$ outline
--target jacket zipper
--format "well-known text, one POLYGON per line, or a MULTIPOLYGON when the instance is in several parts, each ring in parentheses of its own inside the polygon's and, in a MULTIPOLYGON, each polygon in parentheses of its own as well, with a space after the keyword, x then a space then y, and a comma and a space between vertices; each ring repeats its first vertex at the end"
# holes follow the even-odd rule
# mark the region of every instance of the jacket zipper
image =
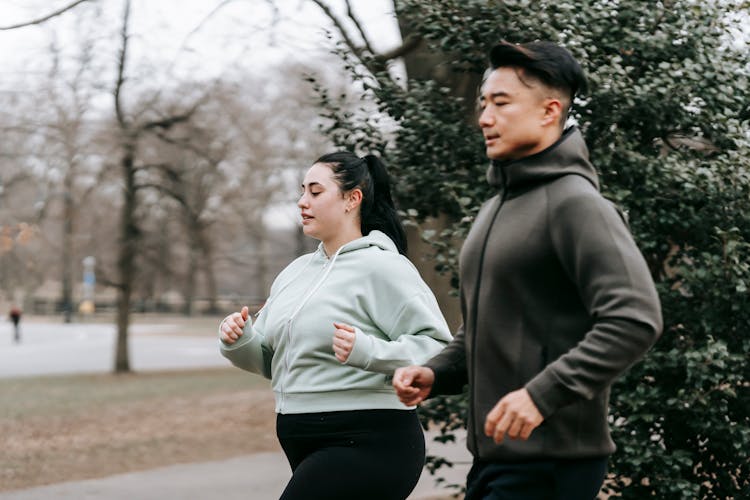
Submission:
POLYGON ((473 446, 478 458, 481 458, 480 450, 478 445, 477 432, 481 432, 483 424, 480 429, 475 428, 477 426, 475 409, 476 379, 477 366, 476 359, 476 342, 477 330, 476 326, 478 314, 479 293, 481 286, 481 281, 485 255, 489 238, 491 234, 499 212, 505 202, 507 190, 507 181, 503 176, 503 190, 500 196, 498 207, 497 207, 487 230, 480 255, 473 304, 474 318, 471 335, 472 347, 471 363, 472 367, 472 379, 470 385, 470 396, 469 407, 471 415, 471 419, 474 420, 474 431, 472 434, 473 446))
MULTIPOLYGON (((304 306, 308 300, 317 290, 321 286, 323 281, 327 278, 329 265, 330 267, 338 256, 340 249, 332 257, 327 260, 321 269, 318 274, 322 274, 321 279, 314 280, 304 295, 300 303, 290 316, 287 322, 286 328, 287 346, 284 358, 285 373, 289 374, 289 363, 288 359, 292 344, 292 328, 294 320, 296 316, 304 306)), ((280 396, 281 398, 280 411, 283 412, 285 397, 285 385, 282 378, 280 382, 280 396)))

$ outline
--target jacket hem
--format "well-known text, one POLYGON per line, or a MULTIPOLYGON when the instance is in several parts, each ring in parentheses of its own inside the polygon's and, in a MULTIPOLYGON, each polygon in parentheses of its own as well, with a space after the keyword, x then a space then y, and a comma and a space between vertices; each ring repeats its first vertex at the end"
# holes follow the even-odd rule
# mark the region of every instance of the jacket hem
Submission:
POLYGON ((276 412, 283 414, 314 413, 321 412, 372 409, 386 409, 413 410, 415 406, 407 406, 400 402, 394 392, 390 391, 356 390, 337 390, 339 391, 321 392, 291 393, 274 392, 276 403, 276 412))

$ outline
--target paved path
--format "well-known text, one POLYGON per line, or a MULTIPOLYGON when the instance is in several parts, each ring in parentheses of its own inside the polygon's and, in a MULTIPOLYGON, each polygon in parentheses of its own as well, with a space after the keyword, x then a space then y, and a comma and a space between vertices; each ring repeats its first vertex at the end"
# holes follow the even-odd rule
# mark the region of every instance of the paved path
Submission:
MULTIPOLYGON (((99 479, 71 482, 0 493, 0 500, 215 500, 277 500, 290 474, 289 466, 281 453, 270 452, 243 456, 227 460, 176 465, 140 472, 116 475, 99 479)), ((435 486, 435 477, 425 472, 408 500, 448 500, 450 491, 435 486)), ((444 476, 449 483, 463 483, 468 469, 468 465, 459 465, 446 471, 444 476)), ((444 456, 453 454, 455 460, 462 457, 467 453, 455 446, 453 450, 441 450, 444 456)))
MULTIPOLYGON (((71 482, 0 493, 1 500, 276 500, 290 475, 288 464, 281 453, 260 453, 219 461, 174 465, 146 471, 116 475, 99 479, 71 482)), ((115 326, 106 324, 66 324, 46 322, 28 322, 22 325, 22 343, 13 344, 11 324, 0 323, 0 377, 82 373, 106 373, 112 370, 115 335, 115 326)), ((129 341, 131 366, 135 371, 231 366, 218 352, 215 337, 180 336, 177 324, 133 324, 129 341)), ((463 484, 468 471, 470 458, 462 438, 456 445, 437 445, 427 438, 428 453, 441 455, 461 464, 441 472, 448 482, 463 484)), ((435 487, 435 478, 425 472, 409 500, 449 499, 445 489, 435 487)))
MULTIPOLYGON (((110 373, 114 365, 116 330, 114 325, 94 323, 27 322, 22 324, 22 342, 16 345, 12 339, 12 324, 0 322, 0 377, 82 373, 110 373)), ((229 362, 219 354, 216 338, 209 335, 201 336, 179 336, 179 324, 131 324, 129 340, 130 363, 133 370, 155 370, 231 366, 229 362)))

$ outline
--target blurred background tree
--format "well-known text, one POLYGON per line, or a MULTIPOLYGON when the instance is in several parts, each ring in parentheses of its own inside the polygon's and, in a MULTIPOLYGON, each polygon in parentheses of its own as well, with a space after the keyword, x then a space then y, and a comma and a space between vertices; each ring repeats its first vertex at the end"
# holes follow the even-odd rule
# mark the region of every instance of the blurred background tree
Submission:
MULTIPOLYGON (((96 260, 97 311, 116 313, 118 331, 113 371, 129 372, 128 336, 131 312, 171 312, 217 314, 246 304, 257 306, 266 297, 271 279, 282 266, 309 248, 288 208, 296 199, 302 171, 330 145, 317 129, 319 119, 311 89, 301 75, 319 72, 325 81, 339 76, 323 63, 334 58, 323 51, 300 64, 290 60, 254 65, 243 48, 264 34, 273 38, 273 24, 256 31, 250 21, 228 35, 225 44, 232 48, 213 61, 198 58, 200 71, 186 71, 182 60, 196 51, 190 37, 199 38, 230 2, 216 2, 199 12, 172 54, 163 54, 166 33, 151 32, 147 13, 160 7, 137 0, 72 0, 64 5, 29 5, 28 21, 0 22, 0 31, 35 31, 41 43, 18 48, 25 57, 22 68, 12 67, 0 77, 0 125, 5 141, 0 147, 0 227, 4 249, 0 253, 0 308, 7 302, 21 302, 28 314, 61 313, 66 322, 76 317, 81 299, 82 261, 89 255, 96 260)), ((243 7, 257 13, 276 10, 271 1, 243 7)))

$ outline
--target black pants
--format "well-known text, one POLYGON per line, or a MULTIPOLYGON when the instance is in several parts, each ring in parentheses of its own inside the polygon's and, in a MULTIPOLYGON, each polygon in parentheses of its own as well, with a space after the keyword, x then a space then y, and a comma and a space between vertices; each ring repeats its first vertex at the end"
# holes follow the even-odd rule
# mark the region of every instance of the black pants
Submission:
POLYGON ((467 479, 467 491, 465 500, 590 500, 595 499, 603 483, 607 465, 607 456, 588 459, 566 460, 547 460, 512 463, 487 462, 475 461, 467 479))
POLYGON ((359 410, 337 412, 277 415, 277 436, 294 473, 281 497, 282 500, 331 500, 342 499, 403 500, 410 494, 419 479, 425 460, 424 436, 415 411, 399 410, 359 410))

